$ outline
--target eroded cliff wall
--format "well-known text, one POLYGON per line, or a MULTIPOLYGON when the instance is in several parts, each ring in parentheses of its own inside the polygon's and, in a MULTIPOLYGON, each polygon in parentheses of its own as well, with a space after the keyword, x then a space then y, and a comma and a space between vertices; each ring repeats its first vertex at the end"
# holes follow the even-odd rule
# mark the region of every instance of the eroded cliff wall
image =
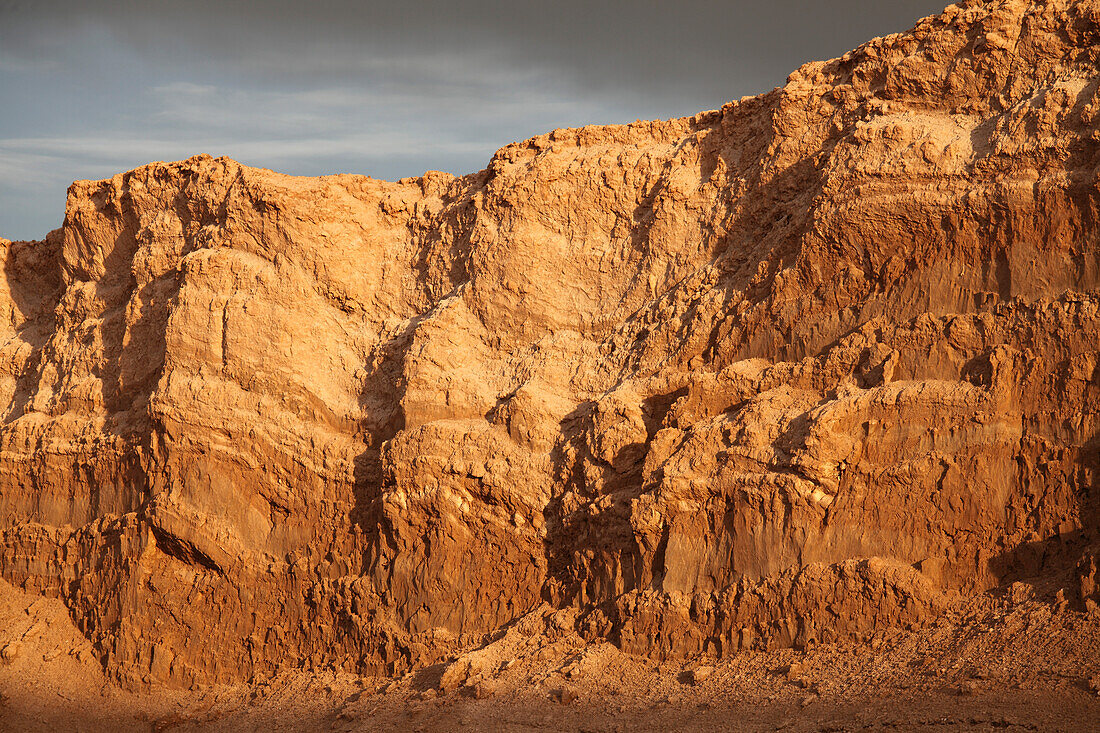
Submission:
MULTIPOLYGON (((203 156, 71 186, 64 227, 39 242, 3 242, 0 347, 0 575, 26 588, 61 597, 119 679, 187 684, 234 680, 288 666, 332 665, 390 673, 433 662, 545 603, 578 607, 581 633, 658 657, 860 637, 884 626, 926 622, 951 598, 1072 565, 1097 538, 1100 323, 1100 2, 999 0, 953 6, 904 33, 872 41, 839 59, 802 66, 777 90, 686 119, 559 131, 500 149, 485 171, 459 178, 437 172, 391 184, 358 176, 294 178, 203 156)), ((1094 593, 1095 560, 1081 562, 1081 593, 1094 593)))

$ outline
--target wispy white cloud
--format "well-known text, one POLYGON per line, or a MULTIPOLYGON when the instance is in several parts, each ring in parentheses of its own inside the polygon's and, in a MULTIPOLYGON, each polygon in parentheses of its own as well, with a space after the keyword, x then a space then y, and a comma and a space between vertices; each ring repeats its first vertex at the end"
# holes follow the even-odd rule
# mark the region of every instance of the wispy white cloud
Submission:
POLYGON ((215 93, 219 87, 208 84, 199 84, 183 81, 176 81, 169 83, 155 86, 151 88, 151 92, 158 95, 177 96, 196 96, 209 95, 215 93))
MULTIPOLYGON (((67 187, 73 180, 106 178, 149 162, 180 160, 201 152, 232 157, 247 164, 295 173, 315 173, 359 172, 377 175, 376 169, 399 170, 401 175, 411 175, 433 167, 430 160, 467 160, 485 162, 489 158, 485 143, 457 140, 425 140, 412 131, 382 130, 376 132, 277 139, 205 138, 200 136, 179 138, 148 138, 112 135, 0 138, 0 237, 35 238, 60 225, 67 187), (20 213, 33 210, 33 220, 20 213)), ((467 170, 475 170, 478 164, 471 164, 467 170)))
POLYGON ((183 140, 175 139, 137 139, 126 137, 57 137, 0 139, 0 176, 21 175, 26 182, 34 170, 42 171, 44 163, 63 160, 73 169, 97 167, 97 163, 121 160, 174 160, 205 152, 255 160, 265 159, 287 161, 302 158, 345 156, 364 159, 431 153, 461 154, 483 152, 483 145, 466 141, 425 141, 412 134, 400 131, 387 130, 382 132, 330 137, 256 140, 222 139, 183 140))
POLYGON ((64 67, 58 60, 49 58, 30 58, 8 54, 0 50, 0 73, 11 72, 56 71, 64 67))
POLYGON ((119 114, 98 124, 91 121, 65 126, 60 134, 29 134, 0 136, 0 234, 34 236, 56 225, 56 208, 64 203, 64 190, 73 179, 99 179, 154 161, 184 159, 200 152, 231 157, 245 163, 297 174, 360 173, 386 178, 414 175, 432 168, 464 174, 485 165, 495 149, 519 137, 542 132, 549 117, 580 122, 614 121, 615 109, 602 101, 583 102, 549 92, 554 83, 520 85, 506 93, 471 92, 478 82, 441 88, 437 94, 387 84, 276 89, 176 80, 153 84, 127 96, 119 114))
POLYGON ((427 82, 408 86, 390 85, 333 86, 275 90, 226 85, 220 86, 185 82, 154 86, 147 93, 154 106, 153 121, 157 124, 196 130, 247 131, 248 135, 332 134, 350 130, 393 128, 407 130, 420 129, 426 137, 446 137, 458 134, 461 129, 476 130, 485 141, 506 121, 525 121, 530 135, 542 131, 545 119, 583 113, 589 121, 607 121, 621 115, 614 99, 579 97, 555 88, 554 79, 543 79, 501 88, 483 81, 449 85, 436 81, 431 82, 433 93, 426 92, 427 82))

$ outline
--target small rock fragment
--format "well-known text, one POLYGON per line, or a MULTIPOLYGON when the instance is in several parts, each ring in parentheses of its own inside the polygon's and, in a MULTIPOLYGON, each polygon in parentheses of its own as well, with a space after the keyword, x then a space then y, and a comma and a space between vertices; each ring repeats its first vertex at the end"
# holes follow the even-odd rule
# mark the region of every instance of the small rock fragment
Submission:
POLYGON ((576 691, 568 687, 563 687, 561 688, 556 688, 550 692, 550 699, 555 702, 565 705, 571 704, 578 699, 578 695, 576 691))
POLYGON ((693 685, 699 684, 709 678, 714 672, 714 667, 707 665, 701 665, 688 671, 689 677, 689 683, 693 685))
POLYGON ((1019 604, 1031 599, 1034 595, 1031 586, 1021 582, 1017 581, 1009 585, 1008 596, 1012 603, 1019 604))
POLYGON ((17 642, 11 642, 4 646, 0 651, 0 659, 6 664, 11 664, 15 659, 19 657, 22 651, 22 646, 17 642))
POLYGON ((483 699, 492 695, 492 688, 490 683, 482 679, 466 683, 458 692, 465 697, 476 699, 483 699))
POLYGON ((464 685, 471 675, 472 671, 469 661, 456 661, 446 668, 441 676, 439 684, 439 691, 446 693, 455 691, 459 689, 464 685))

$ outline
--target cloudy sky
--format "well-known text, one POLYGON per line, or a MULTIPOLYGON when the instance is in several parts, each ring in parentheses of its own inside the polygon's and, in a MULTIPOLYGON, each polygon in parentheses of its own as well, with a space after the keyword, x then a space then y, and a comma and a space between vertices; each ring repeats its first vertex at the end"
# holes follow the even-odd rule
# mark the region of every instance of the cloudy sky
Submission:
POLYGON ((506 2, 475 0, 373 2, 369 0, 117 0, 0 0, 0 237, 39 238, 62 222, 66 186, 74 179, 102 178, 150 161, 181 159, 202 151, 297 175, 351 172, 392 179, 434 169, 463 173, 481 169, 500 146, 558 127, 689 115, 781 84, 789 72, 805 61, 836 56, 872 37, 907 29, 921 17, 941 10, 945 0, 714 0, 506 2))

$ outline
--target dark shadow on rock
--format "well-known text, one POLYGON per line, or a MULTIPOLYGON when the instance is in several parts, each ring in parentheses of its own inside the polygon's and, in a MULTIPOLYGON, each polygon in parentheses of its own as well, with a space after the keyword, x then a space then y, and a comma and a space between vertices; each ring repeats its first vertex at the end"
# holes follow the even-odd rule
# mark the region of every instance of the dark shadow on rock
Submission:
POLYGON ((418 692, 423 692, 430 689, 437 689, 440 685, 443 675, 446 670, 453 662, 444 662, 421 668, 414 673, 411 683, 412 689, 418 692))
POLYGON ((998 586, 1003 588, 1015 582, 1022 582, 1033 587, 1039 595, 1052 594, 1062 587, 1062 576, 1073 567, 1088 544, 1085 533, 1079 529, 1063 535, 1055 534, 1043 539, 1023 543, 991 559, 989 565, 991 571, 998 580, 998 586))
POLYGON ((663 564, 663 542, 651 559, 652 567, 644 568, 647 553, 640 547, 631 520, 631 503, 647 489, 643 485, 643 466, 653 437, 666 423, 671 407, 687 390, 683 388, 664 394, 653 395, 642 400, 642 410, 647 430, 646 441, 623 445, 609 463, 594 457, 587 443, 595 402, 582 403, 560 422, 562 439, 552 453, 555 484, 559 492, 553 496, 543 512, 547 530, 544 545, 548 567, 548 579, 543 590, 543 599, 555 607, 579 603, 604 608, 607 615, 614 613, 609 605, 619 593, 638 589, 648 576, 651 587, 659 587, 663 564), (603 471, 600 488, 588 485, 584 465, 603 471), (607 507, 592 515, 585 509, 590 501, 601 499, 610 502, 607 507), (566 496, 570 495, 583 503, 578 511, 568 512, 564 510, 566 496))
POLYGON ((361 541, 363 572, 369 574, 394 541, 383 524, 381 503, 384 478, 383 445, 405 428, 405 416, 401 403, 404 390, 404 360, 418 326, 429 314, 423 313, 407 321, 399 332, 377 345, 371 357, 372 369, 364 381, 359 398, 359 406, 365 416, 358 437, 368 447, 353 460, 353 504, 349 517, 351 528, 360 535, 361 541))
POLYGON ((31 353, 25 362, 22 372, 15 375, 15 387, 12 399, 3 414, 3 423, 7 424, 23 415, 37 388, 41 374, 42 350, 56 329, 55 312, 62 290, 61 263, 61 249, 63 241, 63 229, 51 231, 44 240, 12 242, 4 264, 4 276, 17 313, 11 319, 20 321, 14 328, 14 336, 31 348, 31 353))
POLYGON ((1068 583, 1067 591, 1072 591, 1073 600, 1077 600, 1075 571, 1084 553, 1100 540, 1100 433, 1076 448, 1074 477, 1076 481, 1075 492, 1076 506, 1067 507, 1066 515, 1079 517, 1080 526, 1058 529, 1042 539, 1025 542, 1010 548, 990 560, 989 568, 1002 588, 1018 581, 1031 585, 1039 595, 1054 593, 1068 583))

